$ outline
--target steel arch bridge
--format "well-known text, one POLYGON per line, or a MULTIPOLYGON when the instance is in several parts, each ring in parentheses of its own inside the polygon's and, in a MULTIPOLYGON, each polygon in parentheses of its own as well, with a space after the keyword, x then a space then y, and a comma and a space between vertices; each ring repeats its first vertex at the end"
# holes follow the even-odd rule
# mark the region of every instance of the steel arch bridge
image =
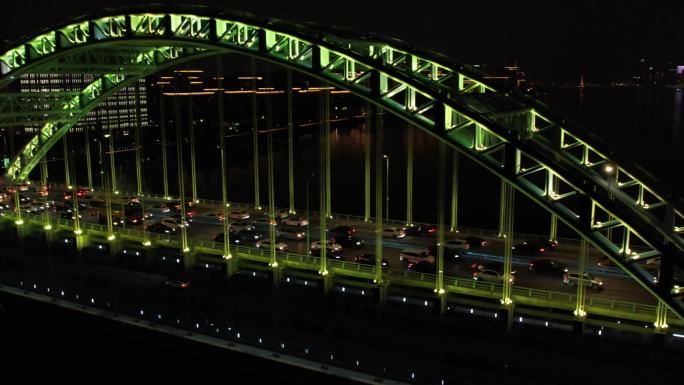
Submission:
MULTIPOLYGON (((488 84, 467 65, 456 63, 441 55, 419 49, 395 40, 369 35, 195 7, 142 6, 104 11, 100 14, 78 18, 58 27, 42 31, 0 55, 0 88, 5 90, 23 74, 69 72, 102 74, 80 92, 68 94, 32 94, 5 92, 0 95, 0 126, 42 123, 42 127, 11 162, 6 177, 17 183, 25 180, 51 147, 81 118, 109 96, 140 78, 187 60, 228 52, 239 53, 282 65, 320 79, 352 93, 420 128, 478 163, 502 179, 502 193, 512 186, 558 218, 609 257, 669 309, 684 319, 684 304, 672 279, 675 269, 684 270, 684 206, 681 200, 647 172, 618 154, 591 134, 561 117, 536 100, 512 90, 500 90, 488 84), (660 257, 660 270, 657 281, 636 262, 660 257), (615 168, 614 175, 608 181, 602 170, 607 164, 615 168), (630 248, 635 241, 641 246, 638 252, 630 248)), ((659 316, 655 326, 665 326, 665 317, 659 316)), ((579 305, 575 315, 584 316, 584 309, 579 305)))

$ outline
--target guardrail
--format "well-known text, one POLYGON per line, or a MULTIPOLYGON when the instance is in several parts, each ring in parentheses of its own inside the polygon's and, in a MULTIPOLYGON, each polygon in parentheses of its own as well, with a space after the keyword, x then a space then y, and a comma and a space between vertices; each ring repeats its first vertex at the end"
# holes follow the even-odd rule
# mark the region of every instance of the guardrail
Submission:
MULTIPOLYGON (((618 315, 624 319, 651 322, 655 319, 656 305, 598 298, 590 295, 585 298, 585 307, 589 313, 611 316, 618 315)), ((572 294, 518 286, 514 285, 512 289, 512 298, 516 303, 568 310, 575 307, 576 296, 572 294)), ((446 289, 451 292, 489 298, 496 298, 503 292, 500 284, 477 281, 470 278, 446 276, 442 277, 446 289)), ((383 269, 383 281, 413 287, 434 287, 436 282, 435 274, 420 273, 397 269, 383 269)), ((327 263, 330 271, 335 274, 372 279, 376 271, 375 266, 360 264, 355 262, 330 259, 327 263)), ((319 270, 321 258, 298 254, 277 252, 276 256, 278 263, 288 267, 303 268, 307 270, 319 270)), ((168 242, 177 241, 177 236, 151 233, 133 229, 114 228, 115 233, 142 240, 147 236, 148 240, 168 242)), ((230 246, 237 256, 244 259, 262 262, 270 261, 270 250, 240 246, 230 246)), ((223 252, 223 244, 216 242, 200 240, 193 240, 189 244, 223 252)), ((81 230, 107 231, 105 226, 81 221, 81 230)), ((44 223, 44 215, 27 214, 23 217, 30 222, 44 223)), ((679 319, 671 310, 668 315, 668 323, 684 326, 684 321, 679 319)), ((74 226, 74 220, 60 219, 54 221, 63 226, 74 226)), ((14 220, 13 216, 2 216, 7 220, 14 220)))

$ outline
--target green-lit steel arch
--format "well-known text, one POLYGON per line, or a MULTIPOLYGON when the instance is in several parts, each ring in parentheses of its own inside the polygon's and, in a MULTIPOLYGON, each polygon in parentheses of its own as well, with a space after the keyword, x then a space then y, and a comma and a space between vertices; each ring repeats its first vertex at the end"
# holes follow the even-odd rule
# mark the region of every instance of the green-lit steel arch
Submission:
POLYGON ((59 124, 48 121, 40 134, 26 145, 8 170, 7 177, 15 181, 24 180, 40 158, 75 121, 108 94, 125 85, 129 79, 145 75, 184 56, 162 56, 164 60, 130 61, 116 64, 78 61, 84 52, 99 48, 137 50, 141 56, 128 56, 138 59, 167 46, 189 51, 231 51, 253 56, 289 67, 349 90, 446 142, 505 180, 553 214, 592 243, 680 316, 684 318, 684 306, 673 287, 673 268, 684 269, 684 251, 682 202, 645 171, 616 154, 592 135, 559 117, 539 102, 513 91, 502 91, 488 85, 467 66, 451 62, 445 57, 384 38, 239 14, 232 14, 200 8, 178 8, 143 6, 106 11, 96 16, 84 17, 34 36, 0 56, 0 90, 25 73, 42 71, 59 63, 69 63, 77 72, 79 64, 112 69, 63 107, 75 111, 59 118, 59 124), (660 274, 657 282, 634 261, 661 257, 660 274), (615 168, 613 188, 599 169, 607 164, 615 168), (622 240, 618 242, 606 235, 608 229, 622 229, 622 240), (639 239, 639 252, 630 250, 630 240, 639 239), (137 68, 141 64, 149 64, 149 71, 137 68))

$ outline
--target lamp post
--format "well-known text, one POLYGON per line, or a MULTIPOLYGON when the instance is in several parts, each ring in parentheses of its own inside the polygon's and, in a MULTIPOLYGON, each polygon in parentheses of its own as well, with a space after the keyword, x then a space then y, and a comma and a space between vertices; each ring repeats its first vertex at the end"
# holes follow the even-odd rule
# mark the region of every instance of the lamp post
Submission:
POLYGON ((614 198, 612 197, 611 184, 612 176, 615 171, 615 166, 611 165, 613 164, 608 163, 603 167, 603 171, 606 175, 607 177, 608 187, 609 199, 611 200, 614 198))
POLYGON ((100 182, 101 188, 104 189, 104 175, 102 159, 102 145, 100 140, 94 137, 94 141, 96 141, 98 145, 99 153, 99 164, 100 182))
POLYGON ((315 176, 315 174, 314 173, 310 173, 307 177, 306 184, 306 218, 308 222, 307 224, 306 235, 306 253, 309 253, 310 247, 310 225, 311 221, 309 211, 309 191, 310 177, 315 176))
POLYGON ((384 156, 382 157, 386 159, 386 211, 385 209, 386 217, 386 221, 390 220, 389 219, 389 156, 387 155, 382 155, 384 156))

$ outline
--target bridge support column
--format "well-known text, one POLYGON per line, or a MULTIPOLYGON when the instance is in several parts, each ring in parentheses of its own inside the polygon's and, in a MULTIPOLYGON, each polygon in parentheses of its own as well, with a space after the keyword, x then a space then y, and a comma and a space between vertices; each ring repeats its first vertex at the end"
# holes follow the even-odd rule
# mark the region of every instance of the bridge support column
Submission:
MULTIPOLYGON (((328 210, 326 206, 328 201, 327 196, 327 191, 328 182, 327 173, 328 149, 327 145, 328 143, 329 129, 322 122, 319 126, 319 169, 321 172, 319 179, 319 221, 320 231, 319 236, 320 242, 320 252, 319 256, 320 262, 319 274, 324 277, 328 275, 327 264, 327 251, 328 243, 324 242, 327 238, 326 227, 327 229, 328 210)), ((326 108, 325 97, 319 98, 322 115, 321 120, 324 120, 325 113, 323 112, 326 108)))
MULTIPOLYGON (((331 150, 330 127, 330 91, 327 89, 322 90, 322 111, 321 118, 325 133, 325 207, 325 211, 321 210, 327 218, 332 218, 331 199, 331 150)), ((324 88, 328 88, 326 83, 324 84, 324 88)))
POLYGON ((654 323, 655 328, 655 332, 661 334, 665 334, 669 326, 667 323, 667 319, 668 307, 663 301, 659 301, 656 310, 656 319, 654 323))
POLYGON ((188 119, 190 142, 190 165, 192 196, 192 201, 195 203, 199 203, 197 191, 196 165, 195 144, 195 138, 193 106, 192 96, 188 96, 188 119))
POLYGON ((274 287, 279 287, 281 284, 282 279, 284 274, 283 273, 283 268, 280 266, 275 265, 277 266, 272 266, 271 270, 272 282, 274 287))
POLYGON ((458 232, 458 210, 459 170, 459 151, 453 150, 452 162, 452 166, 451 203, 451 221, 450 232, 458 232))
MULTIPOLYGON (((43 203, 46 207, 48 202, 48 198, 47 167, 47 162, 45 156, 41 160, 40 164, 41 186, 41 190, 45 192, 46 195, 43 196, 43 203)), ((52 229, 51 220, 49 210, 43 210, 43 214, 44 228, 48 233, 52 229)))
POLYGON ((122 240, 117 238, 114 238, 110 240, 109 241, 108 247, 111 260, 114 262, 116 261, 116 256, 123 251, 123 244, 122 240))
MULTIPOLYGON (((163 92, 163 86, 160 86, 160 94, 159 98, 160 102, 160 128, 161 136, 160 140, 162 161, 163 192, 164 199, 170 199, 169 195, 168 176, 167 150, 166 133, 165 106, 164 102, 165 98, 163 92)), ((219 93, 222 98, 222 94, 220 91, 219 93)))
POLYGON ((237 273, 238 269, 238 262, 237 258, 230 256, 232 257, 228 258, 224 257, 226 269, 227 278, 231 279, 230 278, 237 273))
POLYGON ((378 303, 379 305, 383 305, 386 303, 387 297, 388 286, 389 286, 388 282, 383 282, 377 286, 377 297, 378 303))
POLYGON ((375 107, 375 176, 375 207, 376 215, 375 238, 375 252, 376 272, 374 281, 382 286, 383 280, 382 264, 383 250, 382 246, 383 240, 383 180, 382 176, 383 148, 383 132, 382 109, 379 107, 375 107))
POLYGON ((109 133, 104 137, 108 137, 109 141, 110 166, 111 177, 110 182, 111 180, 111 189, 114 194, 118 194, 118 188, 117 184, 115 163, 114 146, 114 140, 112 124, 110 122, 109 127, 109 133))
POLYGON ((406 184, 407 188, 406 205, 406 225, 410 227, 413 223, 412 213, 413 191, 413 173, 414 151, 414 129, 413 125, 408 125, 407 136, 407 159, 406 184))
MULTIPOLYGON (((444 286, 444 247, 445 237, 444 192, 445 165, 446 159, 446 144, 440 141, 438 145, 438 183, 437 206, 438 213, 437 218, 437 235, 438 239, 437 241, 438 249, 437 247, 436 285, 434 289, 435 294, 440 297, 446 297, 444 286)), ((440 300, 440 304, 446 301, 445 299, 440 300)), ((440 309, 440 314, 443 312, 440 309)))
POLYGON ((290 68, 287 68, 286 73, 286 88, 287 110, 288 143, 288 177, 289 199, 289 205, 288 214, 296 214, 294 200, 294 182, 293 141, 293 131, 294 127, 293 118, 293 105, 292 82, 292 72, 290 68))
POLYGON ((223 257, 227 262, 227 271, 229 278, 233 272, 231 268, 235 263, 231 261, 232 257, 230 250, 230 229, 229 206, 227 195, 227 176, 226 174, 227 162, 226 154, 224 108, 223 97, 224 94, 223 87, 222 55, 217 50, 217 69, 218 87, 217 95, 219 123, 219 134, 221 173, 222 203, 223 221, 223 243, 224 247, 223 252, 223 257))
MULTIPOLYGON (((274 179, 273 149, 272 128, 272 102, 270 93, 265 95, 266 111, 267 148, 268 178, 268 216, 269 220, 275 222, 274 179)), ((276 250, 275 246, 276 242, 276 230, 275 225, 269 224, 269 238, 271 242, 270 255, 270 265, 273 267, 277 267, 276 250)), ((266 79, 266 86, 270 88, 270 66, 267 66, 266 79)))
MULTIPOLYGON (((586 316, 585 305, 585 298, 586 288, 583 280, 577 280, 576 305, 576 307, 573 313, 577 320, 584 322, 586 316)), ((588 246, 586 238, 582 237, 580 246, 580 250, 578 266, 577 272, 580 278, 584 276, 588 250, 588 246)), ((572 280, 568 282, 573 282, 572 280)))
POLYGON ((331 295, 332 288, 334 287, 333 276, 333 274, 324 274, 326 275, 322 275, 322 287, 323 293, 326 299, 331 295))
POLYGON ((87 125, 84 130, 85 139, 84 137, 85 144, 86 166, 88 186, 88 189, 93 190, 92 166, 90 148, 90 142, 89 133, 90 129, 87 125))
POLYGON ((502 219, 503 227, 501 233, 504 240, 503 292, 502 293, 501 303, 505 306, 512 304, 511 291, 512 282, 514 278, 511 273, 512 269, 512 246, 514 214, 514 189, 509 183, 502 179, 502 219))
POLYGON ((186 271, 190 271, 196 265, 197 261, 197 251, 193 250, 188 250, 183 252, 183 258, 184 270, 186 271))
POLYGON ((135 102, 136 106, 135 110, 136 116, 136 124, 134 127, 134 136, 136 175, 136 193, 139 197, 143 195, 143 186, 142 163, 141 146, 142 148, 141 134, 142 122, 140 100, 140 86, 138 81, 136 81, 134 92, 135 92, 135 102))
POLYGON ((369 222, 371 215, 371 133, 372 115, 370 102, 366 101, 365 106, 365 122, 363 130, 364 148, 364 216, 364 222, 369 222))
POLYGON ((255 58, 251 56, 250 61, 252 82, 252 99, 251 103, 252 113, 253 139, 253 161, 254 183, 254 205, 257 210, 261 210, 260 199, 259 172, 259 152, 258 135, 257 100, 256 89, 257 91, 256 82, 256 65, 255 58))
POLYGON ((68 133, 62 138, 63 148, 64 165, 65 171, 65 183, 67 186, 71 186, 71 180, 69 162, 69 158, 68 139, 69 133, 68 133))
MULTIPOLYGON (((180 218, 182 223, 186 222, 186 207, 185 188, 183 166, 183 159, 181 127, 181 113, 180 100, 177 96, 175 99, 175 106, 176 144, 177 158, 178 180, 180 206, 180 218)), ((187 237, 187 228, 182 225, 180 234, 181 246, 181 251, 187 253, 190 251, 187 237)))

